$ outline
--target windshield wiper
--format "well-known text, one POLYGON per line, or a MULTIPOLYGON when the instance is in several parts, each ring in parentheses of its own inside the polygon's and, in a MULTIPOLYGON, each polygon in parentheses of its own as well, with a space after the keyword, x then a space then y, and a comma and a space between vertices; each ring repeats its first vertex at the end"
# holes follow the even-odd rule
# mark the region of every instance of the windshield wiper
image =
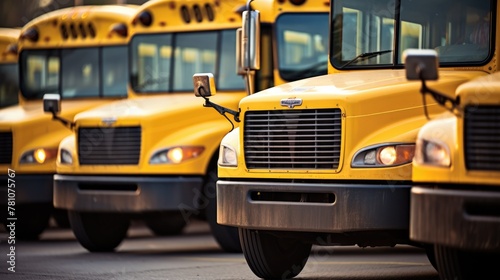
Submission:
POLYGON ((392 50, 382 50, 384 51, 379 51, 373 52, 363 53, 357 56, 340 67, 339 69, 343 69, 345 67, 355 62, 364 60, 372 58, 378 56, 382 54, 388 53, 394 51, 392 50))

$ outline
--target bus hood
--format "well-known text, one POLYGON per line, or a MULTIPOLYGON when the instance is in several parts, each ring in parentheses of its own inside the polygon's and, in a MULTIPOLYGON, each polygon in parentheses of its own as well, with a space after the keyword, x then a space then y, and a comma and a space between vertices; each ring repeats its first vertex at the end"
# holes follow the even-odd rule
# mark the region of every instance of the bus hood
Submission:
MULTIPOLYGON (((83 112, 75 116, 75 123, 79 126, 134 125, 143 125, 159 126, 163 125, 167 122, 182 122, 182 119, 193 118, 199 118, 203 120, 207 118, 212 118, 217 119, 221 117, 212 109, 203 107, 204 99, 195 97, 193 93, 172 93, 152 96, 145 96, 118 101, 83 112)), ((235 109, 238 101, 247 94, 241 91, 241 98, 236 98, 237 93, 221 94, 210 99, 217 103, 235 109)))
MULTIPOLYGON (((344 107, 348 113, 348 117, 369 115, 422 106, 422 100, 420 92, 421 82, 417 81, 407 81, 404 68, 399 70, 380 70, 358 71, 326 75, 305 79, 274 87, 244 98, 240 103, 241 111, 252 110, 262 110, 295 108, 295 109, 344 107), (301 101, 301 105, 290 106, 288 100, 301 99, 292 103, 297 104, 301 101)), ((476 77, 488 74, 481 71, 441 71, 439 80, 434 82, 428 82, 427 86, 450 96, 455 96, 455 90, 459 85, 476 77)), ((435 103, 432 99, 428 99, 430 103, 435 103)))
MULTIPOLYGON (((35 101, 29 101, 21 105, 17 105, 5 108, 0 110, 0 127, 8 126, 25 123, 29 123, 38 121, 42 122, 51 121, 52 115, 43 111, 43 100, 37 100, 35 101)), ((111 100, 98 99, 96 100, 73 100, 63 101, 61 107, 62 108, 61 115, 63 117, 69 117, 83 110, 100 105, 105 102, 109 102, 111 100)))

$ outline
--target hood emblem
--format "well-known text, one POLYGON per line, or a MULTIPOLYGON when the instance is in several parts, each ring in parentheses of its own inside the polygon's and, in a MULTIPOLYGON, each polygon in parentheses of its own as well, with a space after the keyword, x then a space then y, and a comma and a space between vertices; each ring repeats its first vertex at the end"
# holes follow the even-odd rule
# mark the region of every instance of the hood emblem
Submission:
POLYGON ((112 126, 115 122, 116 124, 117 119, 114 117, 105 117, 107 118, 103 118, 102 121, 103 125, 108 126, 112 126))
POLYGON ((280 100, 280 105, 283 106, 287 107, 291 109, 292 109, 296 106, 298 106, 302 105, 302 99, 293 97, 289 98, 280 100))

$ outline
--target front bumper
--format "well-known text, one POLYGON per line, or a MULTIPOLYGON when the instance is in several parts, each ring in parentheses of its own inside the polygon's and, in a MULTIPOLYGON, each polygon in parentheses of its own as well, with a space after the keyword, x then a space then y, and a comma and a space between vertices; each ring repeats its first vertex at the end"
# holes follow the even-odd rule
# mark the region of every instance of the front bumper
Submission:
POLYGON ((448 246, 466 250, 488 250, 493 249, 498 251, 500 247, 500 192, 439 189, 426 188, 417 186, 412 188, 411 197, 410 239, 421 242, 448 246))
POLYGON ((16 205, 23 204, 46 203, 52 204, 53 190, 53 174, 44 174, 32 175, 15 173, 15 177, 11 178, 6 175, 0 175, 0 197, 1 197, 0 206, 7 205, 8 197, 8 184, 13 184, 14 188, 10 188, 15 191, 15 201, 16 205), (9 183, 8 179, 12 179, 9 183))
POLYGON ((58 174, 54 176, 54 207, 59 208, 77 211, 94 212, 112 212, 135 213, 154 211, 161 211, 193 209, 196 204, 196 199, 201 192, 203 181, 202 177, 182 177, 106 176, 80 176, 60 175, 58 174))
POLYGON ((217 185, 217 222, 220 224, 244 228, 266 230, 335 233, 384 230, 408 230, 409 222, 409 207, 410 185, 370 184, 311 183, 244 182, 239 182, 218 180, 217 185), (300 197, 299 201, 292 201, 291 197, 300 197))

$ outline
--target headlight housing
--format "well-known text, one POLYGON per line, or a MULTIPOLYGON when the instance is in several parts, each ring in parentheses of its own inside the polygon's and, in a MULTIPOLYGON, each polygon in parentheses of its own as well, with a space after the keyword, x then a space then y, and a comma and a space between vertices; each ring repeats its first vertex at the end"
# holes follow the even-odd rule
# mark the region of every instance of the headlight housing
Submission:
POLYGON ((60 152, 60 160, 61 164, 72 164, 73 162, 73 158, 71 152, 65 149, 61 149, 60 152))
POLYGON ((40 148, 36 149, 30 150, 22 154, 22 155, 19 162, 21 164, 28 164, 35 163, 42 164, 56 158, 57 156, 57 148, 40 148))
POLYGON ((200 156, 203 152, 205 148, 201 146, 176 146, 178 147, 173 147, 165 149, 155 152, 148 162, 151 164, 178 164, 190 159, 196 158, 200 156))
POLYGON ((238 163, 237 162, 237 154, 235 150, 231 147, 227 145, 223 144, 221 144, 219 155, 218 164, 221 166, 226 166, 237 167, 238 163))
POLYGON ((352 161, 351 166, 356 168, 365 167, 387 167, 396 166, 408 163, 410 163, 413 159, 415 151, 415 144, 402 143, 398 144, 386 144, 368 147, 361 150, 356 153, 352 161))
POLYGON ((451 155, 449 147, 445 143, 435 140, 430 140, 418 139, 417 141, 415 158, 415 162, 424 165, 431 165, 441 167, 451 167, 451 155))

